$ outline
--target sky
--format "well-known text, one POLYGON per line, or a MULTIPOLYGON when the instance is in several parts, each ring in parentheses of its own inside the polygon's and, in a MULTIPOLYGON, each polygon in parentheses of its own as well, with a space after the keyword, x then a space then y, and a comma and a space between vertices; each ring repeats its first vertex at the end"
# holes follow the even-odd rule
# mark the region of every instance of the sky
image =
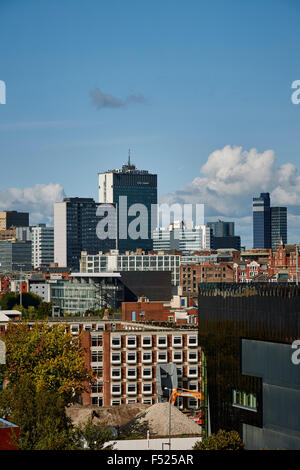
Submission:
POLYGON ((207 220, 234 220, 243 245, 252 246, 252 197, 270 191, 272 205, 288 205, 288 239, 290 243, 300 241, 300 104, 292 104, 292 83, 300 78, 299 46, 300 40, 299 16, 300 2, 296 0, 67 0, 0 0, 0 80, 6 83, 6 104, 0 104, 0 209, 30 210, 31 223, 43 222, 52 223, 53 203, 65 196, 92 197, 97 200, 98 188, 97 173, 119 167, 126 161, 129 147, 132 161, 136 166, 158 174, 158 191, 160 202, 205 203, 207 220))

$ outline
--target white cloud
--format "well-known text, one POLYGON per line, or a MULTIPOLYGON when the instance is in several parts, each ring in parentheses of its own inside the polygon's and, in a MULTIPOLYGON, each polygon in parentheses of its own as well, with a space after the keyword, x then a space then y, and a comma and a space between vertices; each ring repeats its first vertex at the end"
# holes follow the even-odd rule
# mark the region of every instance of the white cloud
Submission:
MULTIPOLYGON (((252 241, 252 198, 263 192, 270 192, 271 205, 287 205, 289 214, 300 214, 300 174, 294 164, 288 163, 279 166, 275 164, 276 159, 274 151, 270 149, 260 153, 254 148, 247 151, 239 147, 227 145, 222 149, 216 150, 210 154, 206 162, 200 170, 200 175, 184 188, 162 198, 161 202, 174 203, 205 203, 205 216, 212 220, 218 217, 228 220, 232 219, 236 221, 236 233, 244 234, 242 241, 251 247, 252 241)), ((293 240, 297 234, 293 226, 293 240)), ((299 229, 300 223, 297 219, 299 229)))
POLYGON ((30 224, 43 223, 53 224, 53 204, 62 200, 65 196, 63 187, 59 184, 51 183, 47 185, 43 184, 38 184, 32 187, 22 189, 16 188, 10 188, 0 191, 0 210, 16 210, 30 213, 30 224))

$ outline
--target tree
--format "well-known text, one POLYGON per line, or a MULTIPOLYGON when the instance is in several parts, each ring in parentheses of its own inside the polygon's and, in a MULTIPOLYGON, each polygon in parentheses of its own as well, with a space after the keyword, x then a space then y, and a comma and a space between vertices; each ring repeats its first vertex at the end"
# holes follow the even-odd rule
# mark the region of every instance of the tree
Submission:
POLYGON ((75 402, 85 388, 85 384, 91 380, 91 375, 85 365, 83 351, 80 345, 79 337, 73 337, 70 332, 65 332, 65 325, 55 325, 51 326, 45 322, 35 323, 30 331, 27 322, 23 322, 19 324, 9 324, 4 337, 6 345, 6 366, 5 377, 8 381, 8 388, 18 383, 22 377, 29 376, 36 387, 37 391, 46 390, 56 392, 62 396, 66 404, 75 402))
POLYGON ((215 434, 213 434, 207 437, 202 441, 197 441, 194 446, 192 450, 243 450, 244 444, 240 438, 239 434, 235 431, 230 431, 220 430, 215 434))
MULTIPOLYGON (((16 305, 20 305, 20 294, 15 292, 6 292, 1 298, 0 305, 3 310, 9 310, 13 309, 16 305)), ((27 308, 32 305, 34 308, 38 308, 40 303, 42 302, 42 298, 39 296, 31 292, 24 292, 26 293, 22 293, 22 307, 27 308)))
POLYGON ((112 432, 108 427, 104 426, 103 427, 94 424, 91 417, 90 417, 85 425, 79 425, 76 429, 76 441, 82 448, 86 445, 89 450, 103 450, 105 447, 105 450, 112 450, 114 445, 106 446, 104 445, 112 439, 112 432))
POLYGON ((20 427, 19 438, 14 437, 14 442, 19 449, 24 450, 67 450, 74 449, 78 447, 72 425, 71 420, 66 416, 64 398, 56 392, 45 390, 37 390, 35 384, 28 375, 20 378, 19 382, 4 390, 0 394, 0 415, 8 417, 20 427))

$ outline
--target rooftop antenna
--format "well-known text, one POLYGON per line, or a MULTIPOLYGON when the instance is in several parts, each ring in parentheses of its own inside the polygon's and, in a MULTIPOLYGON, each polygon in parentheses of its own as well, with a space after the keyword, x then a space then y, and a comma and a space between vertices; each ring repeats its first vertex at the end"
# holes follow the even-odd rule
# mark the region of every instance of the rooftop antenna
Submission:
POLYGON ((128 151, 128 166, 130 166, 130 148, 128 151))

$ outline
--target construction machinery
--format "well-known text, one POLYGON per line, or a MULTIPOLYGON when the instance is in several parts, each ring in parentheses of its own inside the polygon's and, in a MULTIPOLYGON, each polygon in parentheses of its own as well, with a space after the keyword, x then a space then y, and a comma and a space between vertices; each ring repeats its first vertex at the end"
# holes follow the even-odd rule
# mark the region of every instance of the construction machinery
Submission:
MULTIPOLYGON (((178 389, 179 388, 174 388, 170 397, 170 404, 175 405, 175 404, 177 397, 189 397, 197 399, 203 401, 204 397, 202 393, 200 392, 195 391, 186 389, 178 389)), ((196 423, 200 425, 203 425, 204 421, 204 411, 200 410, 192 412, 190 411, 186 413, 185 413, 187 417, 196 423)))

